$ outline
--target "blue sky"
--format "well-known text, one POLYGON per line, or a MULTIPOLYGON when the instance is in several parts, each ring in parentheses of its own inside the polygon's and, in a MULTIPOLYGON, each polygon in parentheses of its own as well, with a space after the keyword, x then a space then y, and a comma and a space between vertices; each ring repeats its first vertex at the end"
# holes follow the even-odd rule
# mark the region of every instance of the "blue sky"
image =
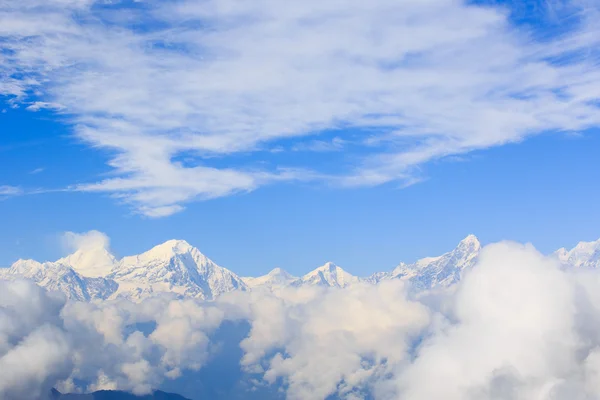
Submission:
POLYGON ((309 2, 294 9, 268 0, 244 5, 221 0, 199 3, 192 0, 102 3, 89 0, 35 2, 1 9, 0 18, 21 23, 1 25, 0 112, 0 186, 4 194, 0 203, 0 265, 7 265, 19 258, 54 259, 64 254, 59 238, 62 232, 105 231, 117 255, 136 254, 170 238, 184 238, 217 262, 241 274, 259 274, 280 266, 297 275, 331 260, 358 276, 394 267, 398 262, 446 252, 470 232, 486 243, 506 239, 532 243, 543 252, 600 237, 598 205, 600 71, 597 54, 600 35, 595 4, 572 2, 478 4, 435 0, 419 4, 382 0, 343 7, 335 2, 309 2))

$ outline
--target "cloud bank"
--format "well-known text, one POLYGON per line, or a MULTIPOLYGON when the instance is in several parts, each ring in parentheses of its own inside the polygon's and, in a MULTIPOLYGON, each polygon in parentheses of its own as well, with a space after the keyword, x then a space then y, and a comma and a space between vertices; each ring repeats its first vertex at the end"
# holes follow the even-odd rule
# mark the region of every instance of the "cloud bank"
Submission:
POLYGON ((76 190, 108 193, 149 217, 161 217, 180 211, 187 202, 248 191, 273 182, 293 180, 315 180, 343 186, 375 185, 398 180, 403 185, 418 181, 414 168, 431 160, 522 140, 532 135, 550 131, 578 132, 599 125, 600 71, 598 67, 599 28, 597 3, 581 1, 534 2, 525 16, 518 3, 474 2, 447 0, 302 1, 292 5, 271 0, 244 2, 229 0, 151 0, 140 2, 81 0, 1 0, 0 5, 0 94, 31 110, 50 109, 66 116, 81 142, 105 151, 114 174, 105 179, 71 187, 76 190), (284 158, 270 159, 269 153, 293 151, 343 150, 348 156, 341 171, 319 170, 315 163, 286 165, 284 158), (334 139, 313 137, 334 132, 334 139), (240 161, 235 154, 255 154, 240 161))
POLYGON ((289 288, 275 294, 263 292, 231 292, 212 302, 155 297, 138 304, 122 301, 98 303, 68 302, 27 282, 0 282, 0 399, 41 398, 54 386, 66 392, 116 388, 144 394, 189 371, 210 368, 211 360, 225 350, 215 333, 225 322, 245 321, 251 329, 237 345, 242 350, 239 365, 245 373, 247 387, 277 386, 281 399, 387 399, 426 400, 439 397, 451 400, 548 400, 597 399, 600 384, 600 274, 597 270, 565 271, 555 260, 541 255, 531 246, 506 242, 485 246, 476 267, 461 282, 450 289, 410 297, 402 281, 390 281, 377 285, 361 284, 345 289, 311 287, 289 288))

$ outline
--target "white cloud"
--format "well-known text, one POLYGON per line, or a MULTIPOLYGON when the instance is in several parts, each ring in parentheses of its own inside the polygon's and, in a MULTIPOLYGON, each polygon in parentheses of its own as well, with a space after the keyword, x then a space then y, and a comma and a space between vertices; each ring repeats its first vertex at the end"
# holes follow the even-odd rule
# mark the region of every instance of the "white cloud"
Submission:
POLYGON ((121 389, 140 394, 148 393, 166 379, 177 377, 183 369, 199 369, 209 357, 209 344, 208 333, 217 328, 222 320, 223 312, 212 306, 193 301, 176 301, 167 297, 148 301, 140 305, 124 302, 113 302, 99 305, 73 302, 67 303, 31 283, 22 281, 9 282, 0 280, 0 399, 5 400, 45 398, 53 386, 66 391, 121 389), (154 331, 145 333, 136 324, 155 322, 154 331))
POLYGON ((10 197, 19 195, 23 194, 23 190, 19 187, 13 186, 4 185, 0 185, 0 198, 5 197, 10 197))
POLYGON ((84 233, 66 232, 62 235, 62 241, 65 248, 70 252, 74 252, 79 250, 86 251, 91 251, 99 249, 109 249, 110 241, 109 237, 105 234, 96 230, 92 230, 84 233))
MULTIPOLYGON (((525 26, 514 27, 504 7, 445 0, 307 1, 292 5, 270 0, 239 2, 230 0, 147 2, 140 8, 91 1, 4 1, 0 2, 0 35, 4 38, 0 60, 0 92, 14 94, 19 102, 37 96, 36 105, 60 104, 70 116, 80 140, 108 152, 116 177, 76 187, 81 190, 111 193, 143 214, 158 217, 178 212, 189 201, 247 191, 278 180, 321 179, 344 185, 371 185, 397 180, 413 180, 411 169, 430 160, 517 141, 548 130, 579 131, 600 124, 598 108, 600 72, 597 67, 598 10, 593 3, 554 3, 550 20, 557 26, 567 19, 572 28, 563 36, 540 39, 525 26), (336 178, 312 171, 258 170, 254 164, 216 168, 210 166, 210 156, 281 148, 278 141, 346 127, 368 129, 364 142, 379 142, 381 152, 365 158, 355 154, 355 168, 336 178), (182 153, 193 154, 201 164, 192 168, 176 161, 182 153), (129 23, 132 19, 148 22, 154 29, 138 30, 129 23)), ((317 142, 296 145, 313 150, 317 142)), ((341 130, 339 140, 349 140, 341 130)))
POLYGON ((280 300, 255 299, 248 305, 247 314, 253 325, 249 336, 242 344, 246 366, 261 365, 269 383, 279 376, 287 383, 287 399, 323 398, 333 394, 349 399, 363 398, 368 391, 377 399, 395 399, 426 400, 436 398, 455 400, 520 399, 559 400, 597 398, 600 336, 597 332, 600 325, 600 273, 596 271, 562 271, 556 260, 542 256, 530 245, 524 246, 512 243, 498 243, 485 248, 477 265, 455 289, 437 295, 437 301, 425 298, 418 302, 407 301, 400 283, 376 287, 360 286, 347 290, 289 292, 280 300))
POLYGON ((64 108, 64 107, 59 104, 36 101, 30 105, 26 107, 27 110, 32 111, 39 111, 43 109, 58 110, 60 110, 64 108))
POLYGON ((71 377, 63 384, 68 391, 74 379, 91 382, 84 390, 98 390, 115 388, 132 391, 138 394, 147 393, 156 388, 163 380, 175 378, 185 369, 198 369, 205 364, 209 356, 209 343, 208 334, 219 326, 222 320, 223 313, 215 307, 191 300, 179 301, 167 297, 154 299, 140 304, 117 302, 98 305, 79 303, 69 304, 62 312, 66 328, 74 337, 74 349, 77 361, 71 377), (152 332, 144 332, 135 328, 136 324, 152 322, 156 324, 152 332))
POLYGON ((350 395, 357 389, 366 387, 370 380, 382 377, 391 372, 390 366, 405 362, 410 358, 408 353, 412 343, 429 323, 429 310, 419 303, 408 301, 401 280, 375 286, 364 284, 344 289, 326 290, 322 288, 307 288, 284 291, 281 298, 276 299, 264 294, 258 294, 251 300, 249 318, 253 322, 249 337, 240 344, 246 353, 242 362, 250 371, 269 353, 271 358, 266 363, 264 376, 268 382, 273 383, 279 378, 284 378, 288 385, 287 399, 325 398, 336 392, 344 396, 350 395))
POLYGON ((422 344, 412 365, 401 369, 394 380, 396 387, 395 396, 417 400, 443 397, 450 400, 476 399, 567 399, 557 394, 561 386, 577 383, 576 373, 581 364, 582 338, 577 330, 576 320, 577 314, 575 293, 576 287, 570 276, 560 270, 556 262, 545 258, 529 246, 525 247, 507 243, 485 247, 478 265, 459 286, 454 301, 454 316, 458 322, 446 326, 422 344))
POLYGON ((71 366, 69 338, 59 327, 60 321, 58 315, 65 301, 47 294, 41 289, 29 282, 9 282, 0 281, 0 399, 7 400, 26 398, 39 398, 47 394, 56 381, 69 376, 71 366))
POLYGON ((329 141, 319 140, 315 140, 307 142, 297 144, 292 147, 292 151, 305 151, 324 152, 341 151, 347 143, 347 141, 339 137, 335 137, 329 141))
POLYGON ((213 335, 224 321, 248 321, 252 329, 239 345, 244 353, 240 363, 250 376, 261 375, 267 384, 281 384, 287 399, 321 399, 333 395, 352 400, 365 398, 367 392, 376 400, 399 398, 414 400, 441 398, 452 400, 549 400, 596 399, 600 382, 600 270, 563 270, 555 259, 543 256, 531 246, 505 242, 484 247, 477 264, 454 289, 409 298, 400 280, 377 285, 360 284, 344 289, 310 287, 285 289, 275 294, 263 292, 231 292, 212 302, 155 297, 136 305, 124 300, 96 304, 64 301, 26 282, 0 283, 0 399, 34 398, 56 385, 63 390, 123 389, 145 394, 166 379, 178 378, 183 371, 205 368, 221 342, 213 335))

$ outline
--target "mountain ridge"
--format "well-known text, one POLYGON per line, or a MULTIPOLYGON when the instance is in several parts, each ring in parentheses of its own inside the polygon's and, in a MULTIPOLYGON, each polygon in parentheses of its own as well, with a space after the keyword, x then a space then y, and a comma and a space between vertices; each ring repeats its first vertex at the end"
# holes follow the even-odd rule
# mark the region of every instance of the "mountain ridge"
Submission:
MULTIPOLYGON (((476 264, 482 246, 475 235, 467 235, 454 249, 439 256, 422 258, 412 263, 400 263, 390 271, 377 272, 367 277, 356 277, 331 261, 299 277, 292 275, 281 268, 276 268, 265 275, 254 277, 242 277, 214 262, 185 240, 169 240, 137 255, 128 256, 118 259, 105 248, 97 248, 77 251, 56 261, 40 263, 34 260, 18 260, 8 269, 0 268, 0 279, 29 279, 48 289, 64 293, 67 298, 82 301, 107 300, 125 298, 135 301, 140 301, 155 294, 169 293, 177 297, 187 297, 211 300, 227 292, 257 290, 278 291, 285 287, 318 286, 345 288, 362 282, 374 284, 387 280, 399 279, 407 282, 412 290, 420 291, 452 286, 462 279, 463 274, 476 264)), ((577 268, 600 268, 600 239, 592 242, 581 242, 569 251, 563 247, 550 255, 566 266, 577 268)))
POLYGON ((432 289, 436 287, 448 287, 458 282, 461 278, 464 272, 473 267, 477 261, 478 256, 481 249, 481 244, 475 235, 470 234, 467 237, 460 241, 456 248, 439 256, 422 258, 411 264, 401 263, 388 273, 376 273, 368 278, 371 282, 376 283, 388 279, 402 279, 408 281, 413 289, 420 290, 432 289))
POLYGON ((585 242, 579 242, 576 246, 569 250, 563 247, 554 252, 553 254, 561 263, 578 268, 600 268, 600 239, 595 241, 585 242))

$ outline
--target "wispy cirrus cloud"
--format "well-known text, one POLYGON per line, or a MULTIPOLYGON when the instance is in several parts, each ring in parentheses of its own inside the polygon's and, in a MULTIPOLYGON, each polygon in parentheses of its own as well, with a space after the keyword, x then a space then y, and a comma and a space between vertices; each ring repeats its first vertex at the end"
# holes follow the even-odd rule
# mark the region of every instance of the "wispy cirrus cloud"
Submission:
POLYGON ((378 0, 370 2, 310 1, 294 4, 273 1, 191 0, 106 3, 92 0, 10 1, 0 1, 0 93, 15 95, 13 102, 54 108, 68 115, 78 137, 86 144, 107 151, 115 176, 79 186, 75 189, 110 193, 143 214, 158 217, 180 211, 186 202, 252 190, 280 180, 317 179, 347 186, 373 185, 393 181, 413 181, 412 169, 431 160, 518 141, 548 131, 580 131, 599 125, 600 73, 597 50, 600 39, 597 6, 583 2, 541 3, 536 17, 551 27, 537 32, 535 25, 515 24, 510 7, 496 3, 485 5, 445 0, 412 1, 378 0), (367 128, 364 143, 378 141, 378 150, 366 156, 346 150, 355 164, 338 176, 329 176, 309 165, 292 170, 283 164, 267 171, 251 164, 214 167, 209 160, 216 155, 226 160, 233 153, 281 149, 281 141, 296 137, 297 147, 318 152, 326 142, 311 138, 324 130, 339 130, 339 141, 347 140, 345 128, 367 128), (176 161, 181 153, 192 154, 200 161, 192 168, 176 161))
POLYGON ((23 194, 23 189, 19 187, 15 186, 4 185, 0 185, 0 199, 8 197, 17 196, 23 194))
POLYGON ((45 168, 43 167, 38 167, 40 168, 36 168, 30 171, 29 174, 34 175, 41 173, 45 171, 45 168))

